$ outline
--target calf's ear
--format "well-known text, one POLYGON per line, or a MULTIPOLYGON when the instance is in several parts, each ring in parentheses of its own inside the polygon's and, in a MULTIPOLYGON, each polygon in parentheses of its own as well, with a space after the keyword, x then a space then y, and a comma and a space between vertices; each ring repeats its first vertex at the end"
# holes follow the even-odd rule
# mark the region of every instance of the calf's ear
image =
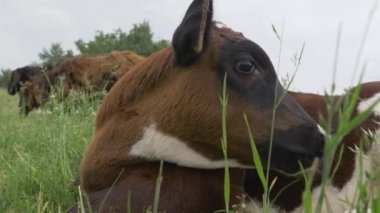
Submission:
POLYGON ((206 48, 209 42, 210 38, 210 33, 212 25, 213 4, 212 0, 193 0, 186 13, 181 23, 176 30, 173 36, 172 43, 174 50, 175 58, 177 65, 186 67, 190 65, 196 61, 200 57, 202 53, 206 48))

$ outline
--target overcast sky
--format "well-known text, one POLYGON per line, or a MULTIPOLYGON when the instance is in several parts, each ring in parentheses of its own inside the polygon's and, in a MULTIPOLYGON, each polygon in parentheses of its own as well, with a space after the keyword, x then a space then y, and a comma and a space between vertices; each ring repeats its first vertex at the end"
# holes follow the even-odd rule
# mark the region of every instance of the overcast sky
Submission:
MULTIPOLYGON (((279 42, 272 30, 272 24, 280 31, 284 22, 283 45, 279 75, 285 77, 286 73, 291 74, 294 70, 291 58, 296 53, 300 51, 304 42, 306 43, 301 65, 291 89, 299 91, 312 92, 320 92, 331 87, 334 54, 339 23, 343 23, 343 27, 337 79, 337 85, 339 90, 346 88, 350 85, 362 35, 371 9, 374 4, 374 0, 267 0, 263 1, 247 0, 215 0, 215 19, 240 32, 263 47, 271 58, 273 63, 277 68, 279 55, 279 42)), ((156 39, 171 39, 172 34, 182 18, 191 0, 69 0, 62 1, 53 0, 0 0, 0 68, 9 68, 13 69, 38 61, 38 54, 44 48, 48 48, 52 42, 60 42, 65 49, 71 49, 77 52, 74 42, 80 38, 87 40, 92 38, 96 30, 111 32, 118 27, 128 32, 134 23, 139 23, 145 20, 149 21, 156 39)), ((380 11, 377 11, 372 22, 360 67, 367 63, 364 81, 371 81, 380 80, 380 61, 380 11)))

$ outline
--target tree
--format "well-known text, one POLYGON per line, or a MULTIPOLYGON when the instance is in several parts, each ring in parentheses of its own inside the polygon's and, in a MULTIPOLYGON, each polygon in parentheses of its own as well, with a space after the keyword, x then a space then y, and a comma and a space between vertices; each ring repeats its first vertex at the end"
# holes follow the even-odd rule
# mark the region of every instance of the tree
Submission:
POLYGON ((150 28, 149 24, 146 22, 144 22, 140 24, 135 24, 134 26, 127 36, 126 36, 124 44, 131 50, 132 50, 142 55, 148 55, 155 51, 153 49, 154 42, 152 41, 153 35, 150 28))
POLYGON ((156 51, 157 51, 166 47, 170 45, 170 41, 168 40, 163 39, 161 40, 160 40, 154 43, 153 46, 153 50, 156 51))
POLYGON ((123 50, 119 46, 120 37, 124 37, 124 32, 123 32, 119 29, 112 32, 114 33, 107 34, 101 31, 97 31, 93 41, 91 41, 87 43, 80 39, 77 41, 75 43, 79 51, 83 54, 92 55, 92 56, 97 55, 99 55, 112 52, 114 50, 123 50))
POLYGON ((139 24, 135 24, 131 30, 127 33, 123 32, 120 28, 111 33, 105 33, 101 31, 97 31, 94 39, 88 42, 85 42, 81 39, 75 42, 78 49, 82 54, 95 55, 107 54, 115 50, 128 50, 133 51, 141 55, 147 56, 160 49, 165 47, 169 45, 169 41, 165 40, 153 41, 153 34, 151 30, 150 26, 148 22, 145 21, 139 24))
POLYGON ((40 54, 39 52, 39 57, 42 62, 42 65, 45 66, 54 66, 60 61, 65 58, 71 57, 73 56, 73 52, 70 50, 64 51, 60 43, 52 43, 50 49, 48 50, 44 48, 40 54))
POLYGON ((0 72, 0 87, 5 88, 7 88, 9 80, 10 80, 11 74, 12 71, 9 69, 1 69, 0 72))

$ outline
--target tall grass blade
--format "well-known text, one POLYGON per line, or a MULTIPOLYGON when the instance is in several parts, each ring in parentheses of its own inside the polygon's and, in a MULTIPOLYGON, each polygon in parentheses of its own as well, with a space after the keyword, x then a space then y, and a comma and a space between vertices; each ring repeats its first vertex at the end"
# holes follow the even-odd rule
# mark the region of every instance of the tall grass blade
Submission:
POLYGON ((156 186, 155 190, 153 206, 153 213, 157 213, 159 212, 158 210, 160 194, 162 181, 163 179, 163 168, 164 162, 162 161, 160 161, 160 165, 159 172, 156 182, 156 186))
POLYGON ((224 158, 224 191, 225 211, 228 213, 230 210, 229 204, 230 200, 230 177, 228 163, 228 155, 227 148, 228 150, 227 125, 227 109, 228 105, 227 84, 227 72, 224 77, 223 83, 223 87, 222 96, 220 100, 221 101, 222 111, 222 135, 221 142, 222 150, 224 158))
POLYGON ((244 114, 244 118, 246 125, 248 133, 249 139, 250 144, 252 152, 253 162, 257 172, 262 185, 263 185, 265 191, 269 190, 268 189, 267 187, 268 187, 267 181, 265 176, 263 167, 260 156, 253 138, 250 125, 249 126, 248 120, 246 114, 244 114))

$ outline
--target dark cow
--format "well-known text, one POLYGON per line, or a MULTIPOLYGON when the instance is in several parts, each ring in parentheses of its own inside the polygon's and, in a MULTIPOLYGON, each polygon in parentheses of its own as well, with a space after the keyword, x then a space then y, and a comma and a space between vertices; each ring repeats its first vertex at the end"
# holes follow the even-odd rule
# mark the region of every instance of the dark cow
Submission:
POLYGON ((24 66, 26 67, 18 68, 12 72, 10 80, 8 84, 8 92, 10 95, 14 95, 20 91, 20 88, 23 82, 25 82, 31 79, 31 78, 42 70, 42 68, 37 66, 24 66))

